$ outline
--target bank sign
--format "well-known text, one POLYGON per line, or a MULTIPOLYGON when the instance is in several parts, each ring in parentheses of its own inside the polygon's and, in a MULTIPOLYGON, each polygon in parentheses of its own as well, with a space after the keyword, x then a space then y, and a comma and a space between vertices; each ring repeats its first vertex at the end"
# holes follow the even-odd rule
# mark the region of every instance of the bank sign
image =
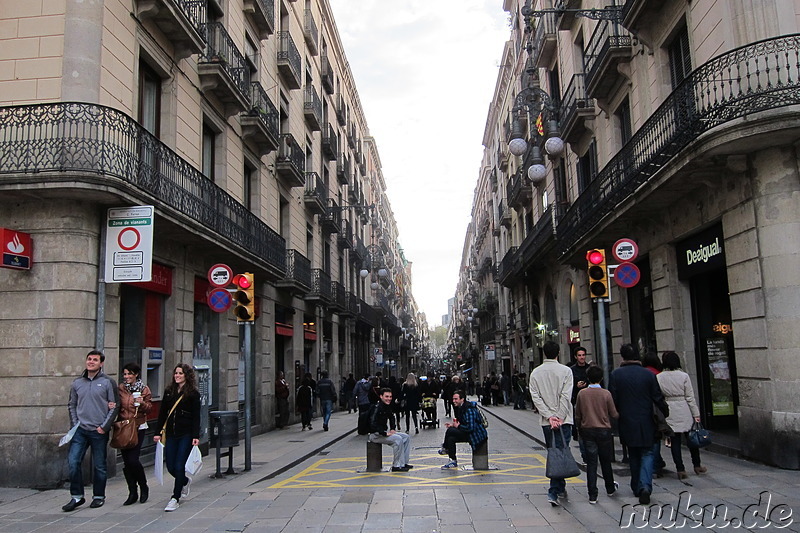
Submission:
POLYGON ((683 241, 679 242, 676 246, 677 261, 679 278, 686 279, 704 273, 725 267, 724 240, 721 224, 717 224, 683 241))

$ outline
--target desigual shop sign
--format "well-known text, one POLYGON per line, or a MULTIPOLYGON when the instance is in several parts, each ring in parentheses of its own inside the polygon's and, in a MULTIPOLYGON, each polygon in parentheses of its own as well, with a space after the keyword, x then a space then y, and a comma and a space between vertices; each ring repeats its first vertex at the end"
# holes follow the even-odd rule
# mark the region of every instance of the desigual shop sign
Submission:
POLYGON ((679 278, 684 279, 714 270, 725 267, 724 241, 721 224, 717 224, 676 244, 677 261, 679 278))

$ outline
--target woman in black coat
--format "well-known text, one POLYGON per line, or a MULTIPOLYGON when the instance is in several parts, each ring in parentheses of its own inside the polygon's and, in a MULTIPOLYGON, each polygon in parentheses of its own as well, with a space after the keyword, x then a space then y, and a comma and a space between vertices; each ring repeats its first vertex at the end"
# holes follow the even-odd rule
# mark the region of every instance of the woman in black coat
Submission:
POLYGON ((415 433, 419 433, 417 413, 420 408, 420 401, 421 397, 420 390, 415 374, 409 373, 406 380, 401 387, 401 405, 405 413, 406 425, 406 433, 409 433, 410 422, 409 418, 413 417, 415 429, 415 433))

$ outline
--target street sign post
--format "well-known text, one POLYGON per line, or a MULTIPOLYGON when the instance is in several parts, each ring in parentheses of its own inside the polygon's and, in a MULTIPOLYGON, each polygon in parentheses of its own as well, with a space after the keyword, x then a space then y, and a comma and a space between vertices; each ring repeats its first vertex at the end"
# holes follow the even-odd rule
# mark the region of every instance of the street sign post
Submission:
POLYGON ((124 282, 144 282, 151 281, 152 275, 152 255, 154 212, 154 206, 134 206, 136 207, 112 208, 107 211, 107 227, 105 245, 106 250, 105 259, 105 272, 104 279, 105 283, 124 282))

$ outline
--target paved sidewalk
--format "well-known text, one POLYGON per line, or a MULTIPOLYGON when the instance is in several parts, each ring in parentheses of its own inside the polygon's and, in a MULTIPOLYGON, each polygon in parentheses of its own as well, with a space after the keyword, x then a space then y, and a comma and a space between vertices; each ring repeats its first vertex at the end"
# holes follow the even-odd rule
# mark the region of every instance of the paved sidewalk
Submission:
MULTIPOLYGON (((800 531, 800 491, 796 491, 797 472, 778 469, 719 454, 700 452, 709 473, 680 482, 672 470, 663 478, 655 480, 651 507, 641 506, 630 491, 626 465, 615 465, 621 491, 612 499, 602 494, 596 506, 588 503, 584 475, 567 481, 568 500, 555 509, 546 502, 546 480, 530 483, 502 483, 502 476, 516 475, 510 470, 477 475, 466 472, 438 472, 439 457, 428 471, 422 463, 416 476, 436 480, 437 486, 406 485, 374 487, 336 485, 301 488, 288 482, 324 458, 361 457, 364 452, 363 437, 355 436, 357 414, 335 413, 328 432, 321 431, 321 420, 316 419, 314 431, 300 431, 299 424, 253 437, 252 472, 242 472, 244 455, 243 441, 235 450, 234 468, 240 473, 214 480, 214 454, 205 457, 203 471, 196 477, 191 494, 173 514, 162 511, 171 493, 171 476, 165 475, 165 486, 152 485, 149 502, 122 507, 127 491, 122 475, 109 480, 105 507, 91 510, 86 504, 70 514, 60 511, 69 498, 68 489, 42 491, 0 488, 0 531, 26 532, 31 531, 62 532, 202 531, 351 533, 373 531, 405 533, 499 533, 503 531, 536 532, 619 531, 620 527, 679 530, 701 526, 720 531, 732 529, 762 531, 784 525, 786 531, 800 531)), ((488 407, 490 453, 532 450, 543 455, 541 429, 532 425, 534 417, 531 411, 516 411, 511 407, 488 407)), ((432 454, 444 427, 415 434, 415 454, 432 454)), ((351 466, 341 469, 344 477, 360 477, 351 466)), ((469 457, 458 452, 462 462, 468 464, 469 457)), ((445 422, 440 402, 439 419, 445 422)), ((395 474, 398 484, 405 478, 395 474)), ((663 454, 670 465, 669 452, 663 454)))

